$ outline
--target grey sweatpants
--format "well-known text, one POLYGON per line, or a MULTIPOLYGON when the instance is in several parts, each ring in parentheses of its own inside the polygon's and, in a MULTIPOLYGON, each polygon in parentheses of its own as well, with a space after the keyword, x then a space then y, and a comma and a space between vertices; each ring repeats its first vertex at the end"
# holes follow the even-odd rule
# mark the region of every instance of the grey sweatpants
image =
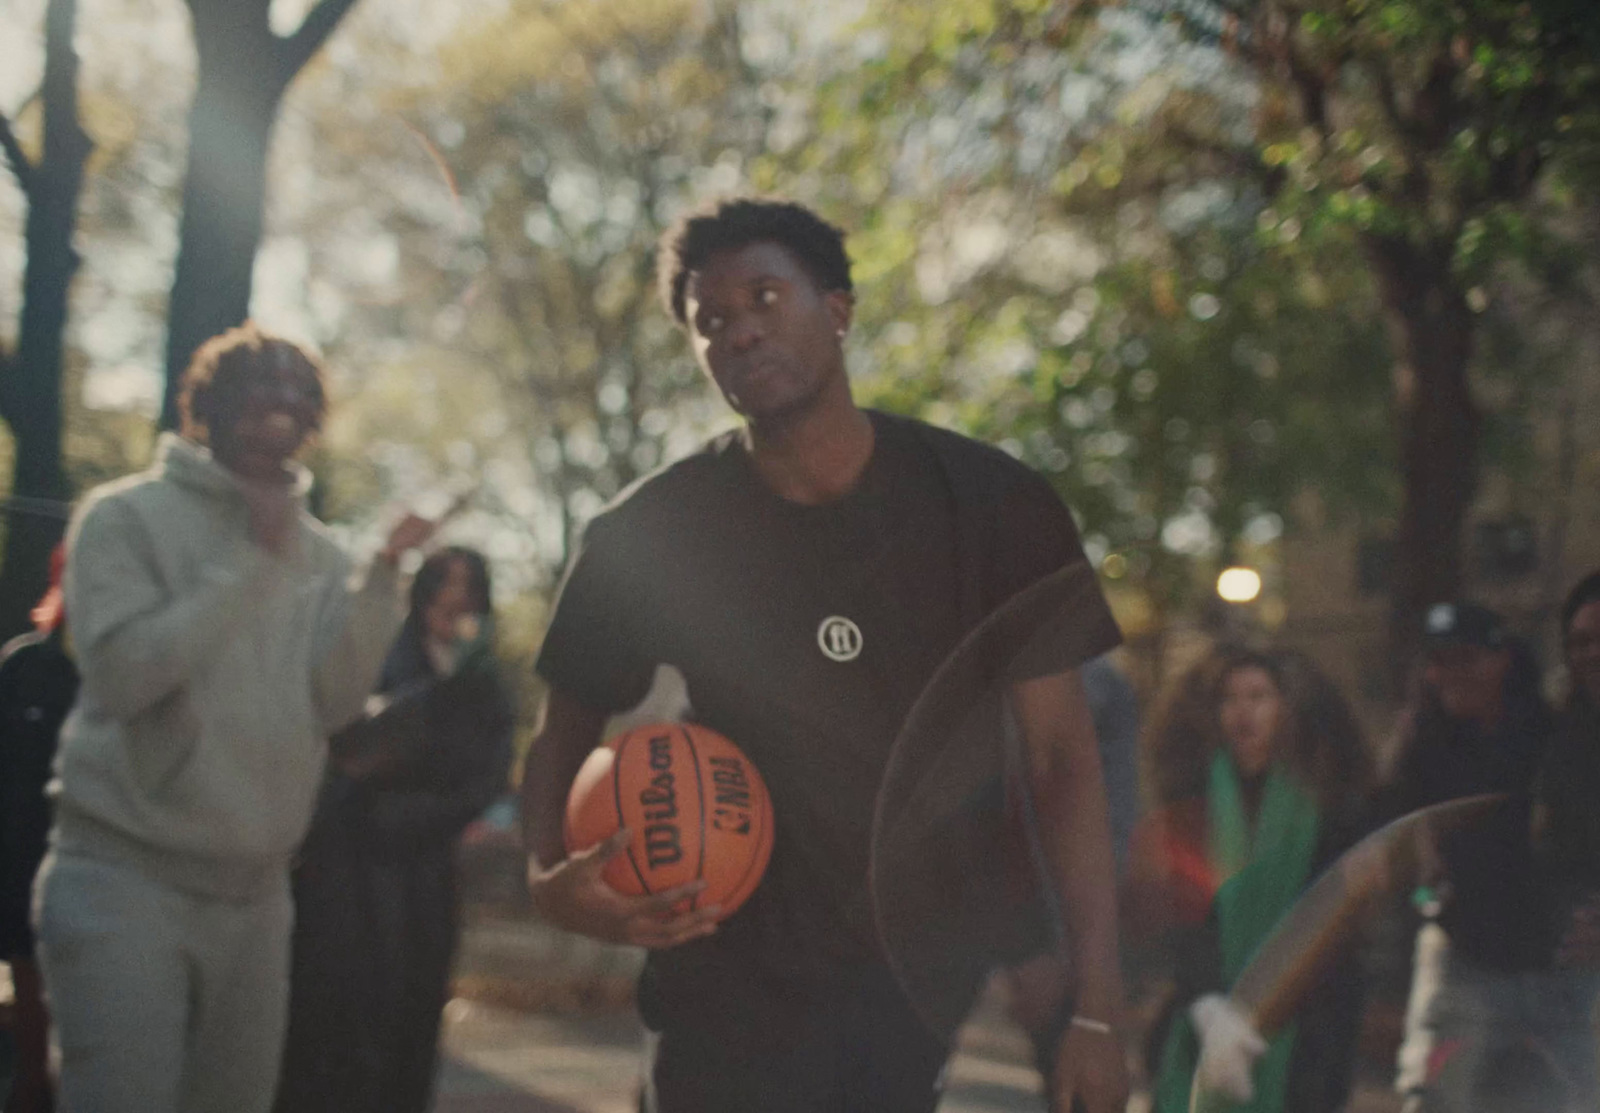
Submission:
POLYGON ((286 1020, 288 951, 292 913, 287 877, 267 895, 244 903, 206 897, 158 883, 127 867, 53 851, 42 869, 36 892, 39 956, 61 1049, 62 1113, 266 1113, 273 1101, 286 1020))
POLYGON ((1420 1108, 1435 1113, 1591 1113, 1600 1107, 1600 1065, 1597 1061, 1593 1009, 1600 996, 1600 973, 1568 969, 1534 969, 1509 972, 1481 967, 1455 952, 1437 924, 1422 928, 1406 1040, 1401 1051, 1401 1091, 1421 1094, 1420 1108))

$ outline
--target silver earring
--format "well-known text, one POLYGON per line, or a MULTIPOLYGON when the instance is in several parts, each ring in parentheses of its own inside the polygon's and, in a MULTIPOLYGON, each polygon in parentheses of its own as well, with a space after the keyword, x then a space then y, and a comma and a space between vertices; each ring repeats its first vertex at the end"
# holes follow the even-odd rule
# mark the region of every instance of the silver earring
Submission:
POLYGON ((840 339, 844 339, 847 334, 847 329, 841 328, 836 331, 836 336, 840 339))

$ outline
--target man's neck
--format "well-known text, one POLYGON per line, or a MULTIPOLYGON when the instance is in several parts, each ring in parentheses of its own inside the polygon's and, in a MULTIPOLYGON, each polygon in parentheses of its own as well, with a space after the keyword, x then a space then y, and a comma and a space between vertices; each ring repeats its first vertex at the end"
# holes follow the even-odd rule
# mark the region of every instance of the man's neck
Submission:
POLYGON ((846 396, 843 401, 809 408, 790 419, 751 425, 747 431, 751 459, 761 479, 774 493, 789 501, 805 505, 821 505, 843 497, 853 490, 871 457, 875 438, 871 419, 846 396))

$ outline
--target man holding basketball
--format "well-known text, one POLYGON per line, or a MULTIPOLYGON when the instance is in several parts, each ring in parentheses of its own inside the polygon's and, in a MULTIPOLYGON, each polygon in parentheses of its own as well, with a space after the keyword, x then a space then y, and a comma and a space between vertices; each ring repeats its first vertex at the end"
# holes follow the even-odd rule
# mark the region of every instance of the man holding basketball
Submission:
MULTIPOLYGON (((732 200, 682 221, 662 243, 662 293, 705 369, 746 426, 633 488, 591 523, 567 573, 538 664, 551 692, 524 780, 531 891, 538 906, 563 928, 652 949, 638 994, 655 1042, 649 1104, 661 1113, 923 1111, 935 1108, 947 1045, 919 1022, 877 943, 866 885, 873 808, 891 747, 913 703, 949 653, 989 612, 1053 572, 1085 563, 1072 519, 1044 481, 1000 452, 923 424, 857 408, 851 396, 842 349, 854 306, 842 235, 803 207, 774 201, 732 200), (778 830, 768 874, 747 905, 719 925, 717 908, 672 911, 697 885, 647 897, 622 897, 601 881, 603 864, 626 846, 629 832, 563 860, 561 816, 569 785, 612 712, 637 704, 659 664, 682 672, 696 719, 737 742, 767 779, 778 830)), ((1010 687, 1036 795, 1060 805, 1044 809, 1043 845, 1066 909, 1078 975, 1076 1017, 1062 1038, 1051 1098, 1058 1110, 1121 1111, 1128 1090, 1116 1029, 1121 1017, 1112 856, 1095 737, 1076 666, 1119 640, 1098 592, 1083 607, 1074 650, 1039 660, 1010 687)))

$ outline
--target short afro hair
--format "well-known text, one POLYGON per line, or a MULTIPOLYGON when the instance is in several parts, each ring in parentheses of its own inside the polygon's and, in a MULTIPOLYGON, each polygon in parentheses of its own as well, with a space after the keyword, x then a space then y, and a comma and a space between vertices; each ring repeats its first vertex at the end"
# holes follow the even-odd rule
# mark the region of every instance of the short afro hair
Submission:
POLYGON ((686 287, 690 273, 703 267, 712 255, 759 242, 774 242, 790 252, 823 291, 853 291, 843 232, 800 204, 781 199, 740 197, 724 200, 683 216, 663 235, 658 252, 658 284, 664 304, 678 324, 687 326, 686 287))
POLYGON ((180 430, 184 435, 197 440, 214 427, 229 425, 243 410, 250 388, 264 379, 283 377, 295 381, 306 397, 310 407, 308 426, 313 431, 320 429, 328 404, 322 369, 317 361, 296 344, 262 330, 249 320, 204 342, 195 352, 183 376, 178 402, 181 420, 180 430))

